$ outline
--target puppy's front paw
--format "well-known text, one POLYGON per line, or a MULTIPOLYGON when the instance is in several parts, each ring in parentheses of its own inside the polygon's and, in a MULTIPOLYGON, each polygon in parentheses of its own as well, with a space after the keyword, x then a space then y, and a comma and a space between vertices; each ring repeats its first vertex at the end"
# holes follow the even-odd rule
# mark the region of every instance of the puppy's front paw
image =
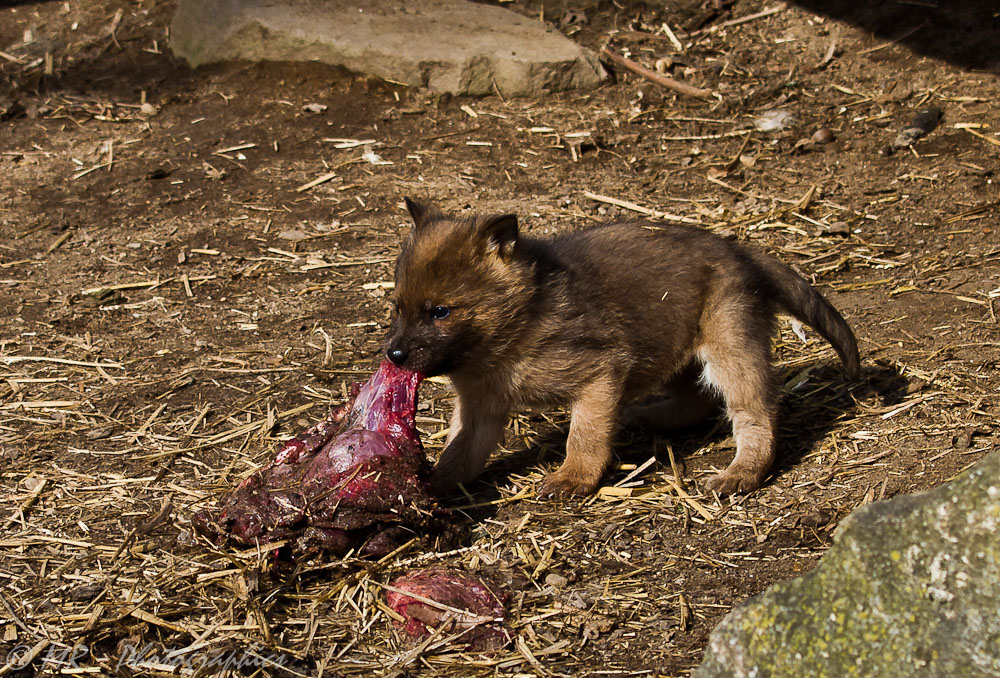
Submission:
POLYGON ((559 497, 584 496, 592 493, 598 482, 561 469, 550 473, 544 478, 539 491, 539 497, 559 497))
POLYGON ((739 466, 730 466, 705 482, 706 492, 715 492, 723 496, 738 493, 748 493, 760 487, 764 479, 764 474, 751 469, 739 466))

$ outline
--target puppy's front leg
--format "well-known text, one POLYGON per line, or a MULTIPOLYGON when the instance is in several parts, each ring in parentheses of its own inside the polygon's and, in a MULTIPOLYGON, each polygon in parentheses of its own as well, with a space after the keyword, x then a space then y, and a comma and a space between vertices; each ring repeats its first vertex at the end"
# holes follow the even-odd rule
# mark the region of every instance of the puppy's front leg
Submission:
POLYGON ((572 406, 570 430, 567 442, 567 455, 563 464, 557 470, 545 476, 540 491, 541 496, 564 496, 589 494, 597 487, 612 457, 611 443, 619 410, 620 393, 618 380, 608 374, 596 379, 584 388, 572 406))
POLYGON ((485 466, 489 457, 498 446, 502 438, 508 415, 506 410, 489 408, 485 405, 462 403, 465 399, 459 396, 454 409, 446 447, 435 467, 431 478, 434 489, 440 493, 451 491, 459 482, 465 484, 477 477, 485 466))

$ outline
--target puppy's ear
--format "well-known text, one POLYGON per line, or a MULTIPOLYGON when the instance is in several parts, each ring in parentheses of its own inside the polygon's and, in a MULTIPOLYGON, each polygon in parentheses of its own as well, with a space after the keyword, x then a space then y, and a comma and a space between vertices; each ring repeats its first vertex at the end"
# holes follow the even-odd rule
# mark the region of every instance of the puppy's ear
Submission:
POLYGON ((418 230, 428 223, 432 218, 441 214, 440 210, 431 203, 424 203, 416 201, 408 197, 404 197, 404 201, 414 223, 415 228, 418 230))
POLYGON ((479 226, 479 231, 486 240, 488 253, 495 252, 503 259, 508 259, 513 251, 518 235, 517 215, 507 214, 485 218, 479 226))

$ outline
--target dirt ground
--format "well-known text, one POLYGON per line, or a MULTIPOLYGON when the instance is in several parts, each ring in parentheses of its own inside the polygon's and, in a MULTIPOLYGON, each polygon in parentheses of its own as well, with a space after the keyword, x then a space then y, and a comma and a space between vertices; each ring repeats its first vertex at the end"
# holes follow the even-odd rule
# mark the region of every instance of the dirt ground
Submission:
MULTIPOLYGON (((997 447, 1000 279, 997 74, 1000 25, 993 2, 824 3, 825 17, 793 4, 755 18, 767 1, 650 3, 516 0, 503 6, 544 20, 593 50, 608 44, 636 61, 719 94, 706 100, 683 97, 621 70, 597 91, 553 94, 532 100, 441 96, 310 64, 231 64, 192 71, 166 50, 170 0, 6 2, 0 10, 0 436, 3 503, 0 527, 0 656, 15 659, 0 674, 237 675, 685 675, 699 663, 710 630, 732 606, 778 581, 810 571, 829 545, 838 521, 861 504, 940 485, 997 447), (631 430, 621 432, 617 463, 597 497, 570 501, 537 500, 534 488, 558 460, 567 425, 565 412, 524 413, 509 426, 505 452, 453 507, 457 541, 416 540, 382 561, 325 560, 276 569, 266 552, 215 551, 191 535, 190 517, 272 456, 276 442, 318 418, 377 363, 390 310, 392 262, 408 226, 402 196, 432 199, 452 211, 516 211, 529 233, 581 229, 596 219, 659 213, 754 243, 800 269, 844 313, 858 335, 867 372, 862 383, 845 383, 832 350, 811 332, 803 343, 784 322, 775 355, 785 389, 780 463, 765 488, 721 502, 698 491, 702 480, 728 463, 734 449, 723 421, 667 438, 631 430), (441 563, 480 571, 509 588, 513 645, 496 654, 469 653, 448 645, 408 643, 391 624, 381 585, 415 565, 441 563), (944 112, 939 126, 910 147, 890 148, 918 112, 934 105, 944 112), (831 144, 800 143, 822 127, 833 133, 831 144), (785 129, 761 130, 763 120, 785 119, 785 129)), ((446 383, 428 383, 421 391, 420 425, 428 452, 438 454, 452 401, 446 383)))

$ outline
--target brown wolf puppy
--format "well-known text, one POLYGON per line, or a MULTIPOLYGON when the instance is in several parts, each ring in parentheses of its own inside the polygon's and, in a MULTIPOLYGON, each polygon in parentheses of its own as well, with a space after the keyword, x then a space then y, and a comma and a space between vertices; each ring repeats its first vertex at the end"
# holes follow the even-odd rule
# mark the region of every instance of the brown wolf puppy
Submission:
POLYGON ((732 423, 737 452, 729 467, 707 481, 707 487, 722 494, 759 488, 773 462, 777 395, 770 360, 775 311, 782 310, 815 328, 836 350, 851 379, 860 375, 856 338, 840 314, 802 278, 781 262, 697 228, 616 222, 544 240, 520 235, 514 215, 464 218, 448 216, 434 207, 405 199, 415 224, 396 263, 396 312, 386 344, 387 357, 397 364, 430 375, 449 374, 458 396, 445 449, 434 471, 439 490, 476 478, 500 442, 512 408, 570 404, 572 416, 564 464, 545 478, 541 493, 553 495, 585 494, 594 491, 612 457, 611 441, 625 403, 653 393, 666 394, 675 406, 662 412, 659 423, 663 427, 692 425, 722 402, 732 423))

